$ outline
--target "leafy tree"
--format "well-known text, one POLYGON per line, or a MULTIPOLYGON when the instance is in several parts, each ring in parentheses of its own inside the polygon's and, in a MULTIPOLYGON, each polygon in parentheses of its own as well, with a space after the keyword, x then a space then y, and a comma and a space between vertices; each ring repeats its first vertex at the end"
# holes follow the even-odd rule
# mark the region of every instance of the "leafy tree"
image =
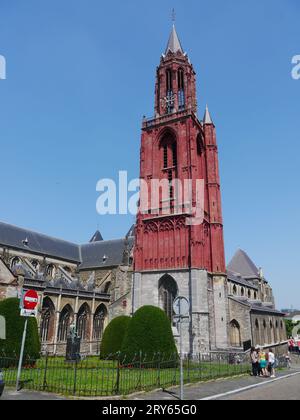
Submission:
POLYGON ((298 325, 298 333, 299 335, 300 327, 300 323, 296 324, 291 320, 285 320, 286 327, 287 331, 287 335, 288 337, 292 337, 293 335, 293 331, 296 325, 297 327, 298 325))

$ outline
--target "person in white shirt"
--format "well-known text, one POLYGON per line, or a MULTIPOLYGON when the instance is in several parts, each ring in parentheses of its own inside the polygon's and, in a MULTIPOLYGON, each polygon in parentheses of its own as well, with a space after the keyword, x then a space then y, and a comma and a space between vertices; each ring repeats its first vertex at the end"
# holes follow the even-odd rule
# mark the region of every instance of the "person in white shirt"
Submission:
POLYGON ((268 355, 268 360, 269 366, 271 377, 271 378, 275 378, 275 354, 274 354, 272 349, 270 349, 268 355))

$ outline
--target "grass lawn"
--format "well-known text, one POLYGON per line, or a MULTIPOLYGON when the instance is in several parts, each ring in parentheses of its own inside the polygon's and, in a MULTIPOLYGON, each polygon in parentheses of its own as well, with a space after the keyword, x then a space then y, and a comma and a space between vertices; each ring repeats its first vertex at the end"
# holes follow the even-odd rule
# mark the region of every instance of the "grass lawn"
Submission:
MULTIPOLYGON (((90 357, 77 364, 66 363, 64 358, 44 358, 38 361, 34 367, 23 367, 21 380, 24 384, 24 388, 33 390, 59 393, 64 395, 93 396, 127 395, 136 391, 167 387, 179 384, 180 378, 179 366, 169 367, 171 363, 163 363, 159 366, 151 364, 144 366, 137 362, 135 365, 118 368, 118 362, 101 360, 96 357, 90 357)), ((184 379, 185 383, 204 381, 247 373, 249 369, 249 364, 232 365, 222 361, 218 362, 184 362, 184 379)), ((14 385, 16 381, 17 371, 16 367, 7 367, 3 369, 7 385, 14 385)))

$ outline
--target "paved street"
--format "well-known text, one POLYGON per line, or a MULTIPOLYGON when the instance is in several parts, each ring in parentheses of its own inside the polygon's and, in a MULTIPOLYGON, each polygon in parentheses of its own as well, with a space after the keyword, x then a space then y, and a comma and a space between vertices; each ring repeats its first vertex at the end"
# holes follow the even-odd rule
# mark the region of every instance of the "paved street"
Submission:
POLYGON ((300 400, 300 375, 294 377, 280 381, 272 383, 261 388, 257 388, 252 390, 246 391, 239 394, 228 397, 221 398, 219 399, 226 400, 300 400))
POLYGON ((64 400, 64 398, 52 394, 33 392, 27 391, 23 391, 17 392, 14 390, 10 389, 6 389, 3 396, 2 395, 1 401, 4 400, 64 400))
MULTIPOLYGON (((219 399, 242 399, 253 395, 253 399, 257 399, 256 395, 261 395, 262 399, 267 398, 272 394, 272 399, 281 399, 282 397, 283 387, 285 397, 297 395, 300 400, 300 367, 298 364, 298 367, 290 370, 285 370, 278 373, 277 378, 281 378, 287 375, 298 373, 296 377, 270 384, 267 383, 272 379, 256 378, 248 376, 223 380, 214 381, 210 382, 187 386, 185 386, 185 400, 194 400, 209 399, 213 397, 231 392, 251 386, 262 385, 262 387, 253 389, 243 394, 241 394, 218 398, 219 399), (298 393, 294 390, 296 382, 297 385, 298 393), (289 386, 285 386, 287 382, 289 386), (265 387, 267 386, 266 390, 264 393, 265 387), (272 388, 275 391, 272 393, 272 388)), ((178 400, 179 390, 178 386, 168 391, 156 391, 131 397, 132 400, 178 400)))

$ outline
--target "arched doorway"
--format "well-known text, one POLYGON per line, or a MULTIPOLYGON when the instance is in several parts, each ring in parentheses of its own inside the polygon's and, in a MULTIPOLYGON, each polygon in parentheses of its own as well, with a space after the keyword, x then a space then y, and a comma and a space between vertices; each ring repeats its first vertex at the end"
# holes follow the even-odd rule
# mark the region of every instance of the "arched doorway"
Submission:
POLYGON ((165 312, 172 323, 174 313, 173 312, 173 304, 175 299, 178 294, 178 289, 177 284, 174 279, 170 276, 166 275, 160 279, 159 284, 159 303, 161 307, 165 312))
POLYGON ((236 320, 232 320, 230 323, 230 343, 232 347, 241 347, 241 334, 240 327, 239 323, 236 320))
POLYGON ((61 312, 59 319, 58 332, 58 336, 57 338, 58 342, 66 342, 67 340, 68 335, 70 327, 74 319, 74 313, 70 305, 66 305, 61 312))
POLYGON ((53 341, 54 334, 55 314, 55 307, 52 301, 49 297, 45 297, 43 300, 42 311, 40 327, 40 335, 42 343, 46 342, 50 342, 53 341))

